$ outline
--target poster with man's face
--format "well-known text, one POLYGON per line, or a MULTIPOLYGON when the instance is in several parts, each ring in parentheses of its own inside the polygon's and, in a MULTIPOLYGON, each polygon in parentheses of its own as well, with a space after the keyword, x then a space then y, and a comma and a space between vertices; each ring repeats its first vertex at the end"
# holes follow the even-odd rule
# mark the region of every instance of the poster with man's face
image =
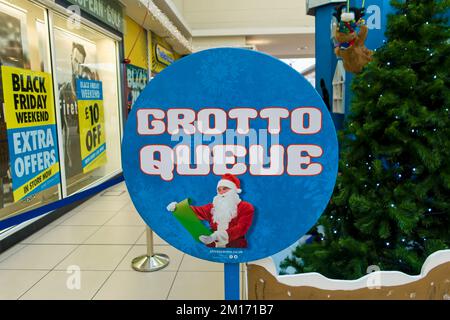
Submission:
POLYGON ((80 134, 79 127, 78 112, 76 92, 76 79, 96 80, 100 80, 97 71, 97 49, 95 43, 60 28, 55 28, 56 62, 56 76, 60 98, 59 101, 61 112, 65 158, 66 174, 67 178, 73 177, 83 172, 82 166, 80 142, 79 138, 80 134))

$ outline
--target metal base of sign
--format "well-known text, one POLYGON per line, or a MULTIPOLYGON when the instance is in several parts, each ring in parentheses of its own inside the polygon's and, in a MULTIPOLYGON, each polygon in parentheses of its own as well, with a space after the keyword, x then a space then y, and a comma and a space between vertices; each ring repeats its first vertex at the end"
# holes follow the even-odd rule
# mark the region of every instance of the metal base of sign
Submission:
POLYGON ((170 261, 169 257, 164 254, 155 254, 153 250, 153 231, 148 227, 146 228, 147 250, 147 254, 138 257, 132 260, 132 268, 137 271, 142 272, 154 272, 162 269, 168 266, 170 261))
POLYGON ((167 255, 163 254, 156 254, 152 256, 143 255, 132 260, 132 268, 137 271, 142 272, 154 272, 162 269, 168 266, 170 261, 169 257, 167 255))

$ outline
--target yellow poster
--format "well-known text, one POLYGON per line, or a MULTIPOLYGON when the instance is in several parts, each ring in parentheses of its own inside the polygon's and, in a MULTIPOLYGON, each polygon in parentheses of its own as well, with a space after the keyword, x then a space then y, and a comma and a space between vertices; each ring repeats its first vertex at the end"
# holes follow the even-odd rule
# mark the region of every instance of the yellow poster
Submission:
POLYGON ((14 199, 16 202, 26 197, 52 187, 60 182, 59 157, 58 153, 53 86, 51 74, 12 67, 2 66, 1 69, 3 86, 7 131, 14 199))
POLYGON ((100 81, 77 79, 77 98, 80 135, 81 154, 82 160, 83 173, 89 172, 104 165, 107 161, 106 152, 106 143, 103 98, 102 85, 100 81))

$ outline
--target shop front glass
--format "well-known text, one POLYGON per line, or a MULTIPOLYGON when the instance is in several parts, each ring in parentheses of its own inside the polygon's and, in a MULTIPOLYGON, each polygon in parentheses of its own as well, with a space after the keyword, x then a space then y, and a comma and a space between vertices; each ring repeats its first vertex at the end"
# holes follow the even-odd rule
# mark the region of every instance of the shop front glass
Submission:
POLYGON ((56 72, 56 79, 59 96, 59 104, 61 115, 65 173, 67 188, 67 194, 72 194, 97 181, 120 170, 120 132, 118 83, 117 54, 117 42, 102 34, 82 25, 73 29, 65 16, 54 15, 54 33, 56 72), (100 97, 95 97, 89 100, 80 101, 80 89, 86 87, 99 89, 100 97))
POLYGON ((0 221, 13 216, 50 203, 107 179, 121 171, 120 152, 121 126, 120 113, 118 40, 83 24, 72 24, 73 20, 28 0, 0 0, 0 221))
POLYGON ((57 171, 59 170, 54 105, 51 101, 52 94, 47 13, 45 9, 26 0, 0 1, 0 64, 1 68, 0 79, 0 220, 59 199, 59 191, 60 177, 57 171), (39 94, 35 92, 34 96, 41 102, 45 101, 45 109, 33 113, 34 109, 28 98, 34 95, 23 85, 13 93, 9 88, 13 83, 13 77, 22 77, 42 80, 46 92, 39 94), (38 143, 44 139, 36 138, 45 138, 45 145, 38 143), (18 103, 14 103, 14 94, 17 98, 18 103), (54 173, 49 174, 51 166, 54 173), (46 76, 39 72, 46 72, 46 76))

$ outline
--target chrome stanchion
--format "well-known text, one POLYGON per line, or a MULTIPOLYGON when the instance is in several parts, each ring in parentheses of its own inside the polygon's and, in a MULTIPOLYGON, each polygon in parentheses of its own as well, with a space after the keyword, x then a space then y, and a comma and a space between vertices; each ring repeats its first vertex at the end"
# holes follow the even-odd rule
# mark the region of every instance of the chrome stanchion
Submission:
POLYGON ((137 271, 142 272, 152 272, 160 270, 168 266, 170 260, 168 256, 164 254, 155 254, 153 250, 153 231, 148 227, 146 228, 147 248, 147 254, 136 258, 132 260, 132 268, 137 271))

